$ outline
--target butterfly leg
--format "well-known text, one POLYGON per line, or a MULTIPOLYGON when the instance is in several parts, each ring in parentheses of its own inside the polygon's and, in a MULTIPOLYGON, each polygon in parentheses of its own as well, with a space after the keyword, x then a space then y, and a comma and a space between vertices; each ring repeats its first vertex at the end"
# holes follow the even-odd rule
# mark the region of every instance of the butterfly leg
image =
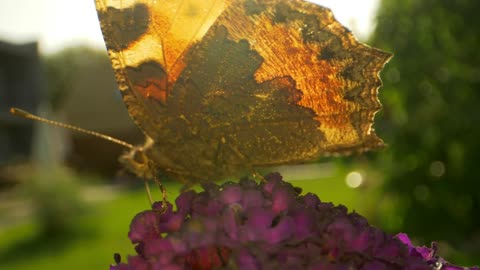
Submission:
POLYGON ((144 180, 145 187, 146 191, 149 201, 150 205, 154 206, 153 205, 154 203, 152 197, 150 190, 150 189, 149 185, 148 180, 144 180))
POLYGON ((153 180, 156 184, 160 190, 162 194, 162 212, 166 211, 167 207, 167 201, 168 203, 167 196, 167 191, 165 187, 156 176, 153 179, 153 180))
MULTIPOLYGON (((156 209, 157 210, 162 213, 166 211, 167 207, 167 191, 164 185, 163 185, 155 176, 154 181, 162 192, 162 206, 160 210, 156 209)), ((145 183, 145 187, 149 201, 150 205, 154 206, 154 201, 152 197, 150 189, 148 180, 145 180, 144 183, 145 183)))
POLYGON ((154 164, 153 160, 149 159, 147 162, 148 166, 150 170, 149 178, 144 177, 145 181, 145 186, 149 201, 153 207, 154 203, 150 190, 148 180, 151 179, 159 188, 162 194, 162 206, 160 210, 156 209, 159 211, 163 213, 167 208, 167 191, 165 187, 158 178, 157 169, 156 165, 154 164))

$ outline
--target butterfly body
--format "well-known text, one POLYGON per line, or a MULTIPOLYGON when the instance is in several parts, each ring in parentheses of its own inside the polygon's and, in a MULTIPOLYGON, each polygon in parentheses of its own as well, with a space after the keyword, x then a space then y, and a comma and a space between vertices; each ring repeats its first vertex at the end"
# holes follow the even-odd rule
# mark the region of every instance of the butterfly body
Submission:
POLYGON ((141 152, 142 160, 135 160, 133 153, 122 158, 137 175, 152 175, 157 168, 178 180, 191 183, 217 180, 262 166, 298 163, 313 160, 321 156, 363 151, 384 146, 382 142, 372 130, 373 116, 381 108, 376 95, 381 82, 377 74, 391 55, 358 42, 348 30, 335 21, 329 10, 307 2, 295 0, 232 0, 228 1, 212 0, 206 1, 186 0, 142 1, 96 0, 97 9, 113 68, 129 113, 148 138, 145 145, 134 151, 141 152))

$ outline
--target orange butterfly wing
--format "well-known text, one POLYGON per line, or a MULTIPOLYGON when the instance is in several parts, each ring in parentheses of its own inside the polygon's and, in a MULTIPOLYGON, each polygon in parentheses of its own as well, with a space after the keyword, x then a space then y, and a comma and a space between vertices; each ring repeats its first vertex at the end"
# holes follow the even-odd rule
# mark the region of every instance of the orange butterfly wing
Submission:
POLYGON ((97 8, 107 46, 125 102, 133 119, 154 142, 147 155, 162 169, 177 179, 194 182, 220 178, 256 166, 302 162, 331 154, 357 152, 380 147, 384 144, 375 134, 372 128, 374 114, 381 108, 376 93, 381 84, 378 74, 391 55, 358 42, 349 31, 338 23, 328 9, 299 0, 241 0, 209 1, 187 0, 144 1, 96 0, 97 8))

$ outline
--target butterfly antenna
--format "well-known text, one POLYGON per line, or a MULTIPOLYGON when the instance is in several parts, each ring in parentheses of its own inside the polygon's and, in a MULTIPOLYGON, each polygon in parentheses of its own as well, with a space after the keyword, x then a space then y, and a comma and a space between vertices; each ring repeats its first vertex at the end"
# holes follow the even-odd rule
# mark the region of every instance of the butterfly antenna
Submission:
POLYGON ((41 122, 55 126, 64 128, 72 130, 78 132, 91 135, 97 137, 101 138, 106 140, 123 146, 130 149, 134 149, 134 146, 125 142, 107 135, 92 131, 84 129, 78 127, 63 123, 51 120, 34 115, 26 111, 16 108, 10 108, 10 113, 13 115, 33 120, 41 122))

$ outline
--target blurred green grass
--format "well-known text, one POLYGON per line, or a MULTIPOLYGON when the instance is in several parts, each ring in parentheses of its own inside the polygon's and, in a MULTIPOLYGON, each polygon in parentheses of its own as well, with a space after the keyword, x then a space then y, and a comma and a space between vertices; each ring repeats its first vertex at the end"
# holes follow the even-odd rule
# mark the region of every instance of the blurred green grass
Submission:
POLYGON ((71 233, 58 238, 39 237, 39 228, 33 223, 23 225, 0 232, 0 265, 5 269, 106 269, 113 260, 112 256, 115 251, 124 254, 133 253, 133 248, 127 237, 129 223, 134 215, 148 207, 148 201, 143 189, 130 192, 122 192, 114 200, 91 205, 89 213, 78 219, 80 223, 75 226, 71 233))

